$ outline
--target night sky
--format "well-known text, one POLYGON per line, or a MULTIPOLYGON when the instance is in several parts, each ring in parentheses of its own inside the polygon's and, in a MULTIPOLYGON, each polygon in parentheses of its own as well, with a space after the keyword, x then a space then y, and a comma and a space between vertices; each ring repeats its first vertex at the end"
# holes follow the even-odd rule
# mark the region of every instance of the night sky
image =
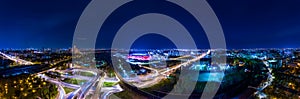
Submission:
MULTIPOLYGON (((218 17, 224 31, 226 42, 228 48, 291 48, 300 47, 300 0, 208 0, 209 3, 218 17)), ((66 48, 71 47, 75 28, 78 20, 85 7, 89 4, 89 0, 0 0, 0 33, 1 37, 0 42, 0 48, 26 48, 30 47, 39 48, 66 48)), ((151 1, 146 2, 141 2, 129 4, 111 14, 99 32, 96 47, 99 48, 110 48, 110 44, 116 30, 120 26, 129 19, 137 14, 155 12, 171 15, 180 15, 178 16, 174 16, 190 29, 190 32, 199 48, 209 48, 208 40, 199 24, 197 23, 187 14, 179 8, 170 4, 159 3, 159 1, 151 1)), ((171 48, 175 47, 173 43, 166 38, 159 35, 150 34, 137 39, 131 48, 171 48)))

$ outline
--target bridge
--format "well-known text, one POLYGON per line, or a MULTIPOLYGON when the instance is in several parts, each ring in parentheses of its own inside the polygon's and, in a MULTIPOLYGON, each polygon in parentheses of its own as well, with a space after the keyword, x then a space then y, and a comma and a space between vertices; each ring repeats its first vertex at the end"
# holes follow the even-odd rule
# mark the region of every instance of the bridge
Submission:
POLYGON ((8 55, 7 55, 4 53, 0 52, 0 57, 2 57, 2 58, 11 60, 19 64, 24 65, 32 65, 35 64, 29 61, 23 60, 14 56, 8 55))
MULTIPOLYGON (((90 79, 83 85, 82 86, 73 84, 66 83, 56 79, 52 78, 49 77, 43 74, 42 73, 44 72, 39 73, 38 76, 45 79, 47 81, 57 85, 58 87, 59 95, 55 98, 60 99, 74 99, 76 96, 79 99, 84 99, 87 95, 87 93, 91 91, 97 93, 96 89, 97 90, 101 90, 99 88, 94 89, 91 87, 95 87, 96 83, 98 82, 102 83, 103 81, 103 76, 102 78, 103 71, 97 70, 93 70, 81 68, 77 68, 72 70, 75 71, 89 72, 95 75, 94 77, 89 77, 90 79), (63 87, 67 87, 72 89, 76 89, 76 90, 68 94, 66 94, 65 89, 64 91, 63 87)), ((85 79, 88 77, 78 76, 75 77, 81 77, 76 79, 85 79)), ((102 85, 100 86, 96 86, 101 88, 102 86, 102 85)), ((50 71, 52 70, 48 70, 46 71, 50 71)), ((68 76, 67 78, 69 78, 68 76)))

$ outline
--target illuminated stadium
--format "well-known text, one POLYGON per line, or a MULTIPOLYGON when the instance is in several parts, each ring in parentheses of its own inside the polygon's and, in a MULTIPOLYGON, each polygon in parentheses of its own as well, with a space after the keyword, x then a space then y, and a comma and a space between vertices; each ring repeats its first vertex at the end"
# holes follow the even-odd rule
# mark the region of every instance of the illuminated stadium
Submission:
POLYGON ((150 59, 151 61, 151 56, 147 53, 132 53, 128 55, 127 60, 129 63, 134 64, 149 64, 150 59))
POLYGON ((145 61, 149 61, 151 58, 152 57, 148 54, 142 53, 134 53, 130 55, 129 54, 128 59, 136 60, 145 61))

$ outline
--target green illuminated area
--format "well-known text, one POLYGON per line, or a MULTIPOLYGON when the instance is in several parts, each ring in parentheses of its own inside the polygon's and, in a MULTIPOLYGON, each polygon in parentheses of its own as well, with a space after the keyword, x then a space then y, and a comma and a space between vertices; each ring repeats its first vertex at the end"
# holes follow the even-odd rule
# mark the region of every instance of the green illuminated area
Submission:
POLYGON ((74 91, 76 90, 70 88, 64 87, 63 87, 65 91, 67 94, 74 91))
POLYGON ((84 80, 83 80, 71 78, 67 78, 63 80, 63 82, 77 85, 82 85, 86 82, 88 81, 84 80))
POLYGON ((105 87, 112 87, 118 84, 117 82, 104 82, 103 85, 105 87))
POLYGON ((96 76, 92 73, 88 72, 80 72, 78 73, 82 76, 86 76, 91 77, 96 76))

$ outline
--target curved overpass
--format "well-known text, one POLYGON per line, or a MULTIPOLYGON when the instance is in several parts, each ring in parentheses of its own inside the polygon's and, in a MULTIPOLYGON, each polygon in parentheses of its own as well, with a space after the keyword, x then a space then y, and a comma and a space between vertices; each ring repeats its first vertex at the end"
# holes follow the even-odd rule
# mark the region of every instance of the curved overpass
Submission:
MULTIPOLYGON (((81 86, 79 85, 71 84, 59 81, 55 79, 49 77, 42 74, 37 74, 42 78, 43 78, 48 81, 57 85, 58 85, 59 94, 57 98, 60 99, 72 99, 76 97, 79 99, 81 99, 85 98, 86 95, 96 83, 97 82, 99 82, 103 79, 100 79, 102 75, 103 72, 99 70, 82 69, 73 69, 76 71, 80 71, 93 73, 95 76, 90 78, 85 84, 81 86), (71 93, 67 95, 66 96, 65 90, 61 87, 66 87, 74 89, 77 89, 71 93)), ((96 92, 95 90, 92 91, 96 92)), ((74 77, 76 76, 71 76, 74 77)))
POLYGON ((93 86, 94 85, 98 85, 95 83, 99 82, 103 82, 101 80, 103 79, 100 79, 103 74, 103 71, 92 69, 75 69, 81 71, 90 72, 96 75, 91 79, 88 81, 83 85, 79 88, 73 92, 68 96, 67 95, 67 99, 74 99, 72 98, 76 97, 80 99, 86 98, 85 97, 86 95, 93 86))

